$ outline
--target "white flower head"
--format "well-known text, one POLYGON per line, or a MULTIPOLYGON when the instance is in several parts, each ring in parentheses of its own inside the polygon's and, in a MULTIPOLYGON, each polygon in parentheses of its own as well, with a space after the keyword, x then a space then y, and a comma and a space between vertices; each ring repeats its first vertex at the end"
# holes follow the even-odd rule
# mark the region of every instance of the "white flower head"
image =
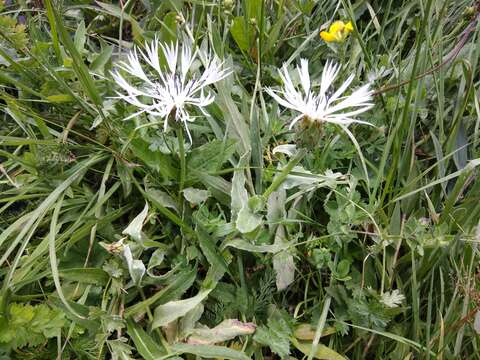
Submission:
POLYGON ((380 302, 384 304, 386 307, 393 308, 400 306, 405 299, 405 296, 397 289, 394 290, 390 292, 384 292, 381 296, 380 302))
POLYGON ((356 119, 355 116, 364 112, 373 107, 372 98, 372 93, 369 88, 371 84, 367 84, 353 91, 350 95, 344 96, 344 93, 354 79, 354 74, 351 74, 347 79, 336 91, 332 91, 331 88, 340 71, 340 66, 327 61, 324 68, 320 84, 320 89, 316 92, 313 90, 308 69, 308 60, 301 58, 300 65, 296 68, 300 81, 300 86, 295 86, 286 65, 283 66, 279 73, 283 86, 280 90, 266 89, 267 93, 272 97, 281 105, 285 107, 296 111, 300 113, 290 124, 290 130, 298 121, 303 119, 312 123, 320 123, 327 122, 347 126, 353 123, 359 123, 371 125, 370 123, 356 119))
POLYGON ((121 62, 117 65, 117 69, 112 75, 118 85, 125 91, 127 95, 117 92, 119 97, 130 104, 136 106, 139 110, 125 119, 130 119, 142 113, 147 113, 164 119, 164 131, 168 129, 168 122, 172 119, 183 124, 191 143, 192 141, 191 135, 187 124, 196 118, 187 111, 195 106, 206 116, 204 108, 214 101, 214 97, 206 88, 229 75, 230 71, 223 67, 223 63, 218 57, 210 55, 205 56, 203 73, 199 76, 195 76, 192 67, 195 60, 200 57, 198 50, 193 51, 191 46, 186 43, 180 44, 163 44, 156 39, 149 44, 145 44, 145 51, 136 48, 128 54, 127 62, 121 62), (120 74, 120 69, 131 75, 136 85, 132 84, 120 74), (159 50, 163 53, 167 66, 163 68, 160 63, 159 50), (148 70, 145 72, 142 61, 147 65, 148 70))

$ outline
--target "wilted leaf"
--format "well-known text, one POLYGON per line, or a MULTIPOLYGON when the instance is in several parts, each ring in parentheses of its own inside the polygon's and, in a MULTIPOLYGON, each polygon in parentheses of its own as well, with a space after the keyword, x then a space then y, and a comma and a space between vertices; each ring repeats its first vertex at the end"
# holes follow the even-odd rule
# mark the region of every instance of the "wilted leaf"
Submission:
MULTIPOLYGON (((301 324, 300 324, 295 328, 294 335, 297 339, 302 340, 313 340, 315 336, 316 329, 309 324, 305 323, 301 324)), ((329 328, 324 328, 322 332, 321 337, 330 335, 336 333, 337 331, 335 327, 327 327, 329 328)))
MULTIPOLYGON (((324 360, 346 360, 346 358, 330 348, 322 344, 318 344, 315 354, 313 356, 314 358, 324 360)), ((307 356, 311 353, 312 343, 300 342, 295 339, 292 339, 292 344, 299 350, 307 356)))
POLYGON ((170 348, 174 351, 180 354, 187 353, 196 355, 205 358, 215 358, 235 360, 251 360, 251 358, 242 352, 225 347, 212 345, 195 345, 183 344, 179 343, 174 345, 170 348))
POLYGON ((198 322, 202 315, 204 311, 204 307, 202 303, 200 303, 192 309, 188 311, 184 317, 179 321, 179 334, 183 337, 181 338, 186 338, 191 332, 194 328, 196 323, 198 322))
POLYGON ((475 315, 474 324, 473 326, 475 331, 478 333, 476 334, 480 334, 480 311, 477 311, 475 315))
POLYGON ((256 327, 256 325, 252 323, 244 323, 236 319, 226 319, 214 328, 198 329, 194 329, 191 336, 187 339, 189 344, 213 344, 226 341, 235 338, 236 336, 254 334, 256 327))

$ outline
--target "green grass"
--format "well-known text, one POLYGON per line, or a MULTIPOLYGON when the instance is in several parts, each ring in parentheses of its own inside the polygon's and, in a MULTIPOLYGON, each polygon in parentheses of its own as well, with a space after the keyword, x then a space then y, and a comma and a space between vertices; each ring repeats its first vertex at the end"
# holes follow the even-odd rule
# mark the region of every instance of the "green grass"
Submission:
POLYGON ((0 359, 98 359, 247 358, 392 359, 480 359, 480 283, 478 243, 480 239, 480 151, 479 2, 466 0, 304 1, 146 1, 103 2, 46 0, 42 2, 5 1, 0 10, 0 359), (148 119, 144 114, 124 122, 136 109, 118 99, 111 71, 134 45, 141 47, 156 36, 163 42, 192 41, 199 46, 208 46, 234 70, 228 78, 212 86, 216 101, 189 126, 194 139, 191 145, 182 130, 163 133, 163 119, 148 119), (274 146, 295 142, 298 134, 287 129, 295 114, 278 106, 263 88, 280 86, 277 70, 284 62, 293 67, 301 58, 309 59, 312 78, 317 86, 326 60, 342 63, 341 81, 355 72, 354 88, 373 80, 375 107, 360 117, 376 126, 350 125, 351 137, 338 126, 324 124, 316 146, 292 158, 273 152, 274 146), (334 20, 352 20, 354 30, 343 43, 324 43, 318 35, 334 20), (382 303, 395 289, 405 297, 394 308, 382 303))

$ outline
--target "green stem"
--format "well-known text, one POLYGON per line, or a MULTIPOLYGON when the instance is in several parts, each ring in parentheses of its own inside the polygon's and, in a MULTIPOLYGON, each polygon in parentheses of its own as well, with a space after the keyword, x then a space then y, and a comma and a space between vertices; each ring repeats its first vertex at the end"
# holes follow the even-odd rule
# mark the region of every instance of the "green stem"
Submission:
POLYGON ((271 185, 267 188, 263 194, 263 199, 267 200, 270 194, 278 189, 278 188, 283 182, 295 166, 303 159, 307 152, 304 148, 298 150, 296 155, 291 159, 287 165, 277 177, 275 177, 271 185))
POLYGON ((183 130, 180 126, 176 130, 179 147, 180 169, 179 192, 179 204, 182 210, 183 209, 183 205, 182 207, 183 201, 183 197, 182 193, 184 186, 186 174, 186 158, 185 154, 184 141, 183 130))

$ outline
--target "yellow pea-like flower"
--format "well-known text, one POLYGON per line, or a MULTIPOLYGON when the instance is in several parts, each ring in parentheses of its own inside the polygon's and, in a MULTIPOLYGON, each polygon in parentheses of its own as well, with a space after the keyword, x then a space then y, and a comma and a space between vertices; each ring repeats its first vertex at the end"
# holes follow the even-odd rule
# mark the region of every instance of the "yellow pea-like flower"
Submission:
POLYGON ((351 21, 345 23, 340 20, 333 22, 330 26, 328 31, 321 31, 320 36, 325 42, 342 42, 345 40, 349 33, 353 31, 353 26, 351 21))

